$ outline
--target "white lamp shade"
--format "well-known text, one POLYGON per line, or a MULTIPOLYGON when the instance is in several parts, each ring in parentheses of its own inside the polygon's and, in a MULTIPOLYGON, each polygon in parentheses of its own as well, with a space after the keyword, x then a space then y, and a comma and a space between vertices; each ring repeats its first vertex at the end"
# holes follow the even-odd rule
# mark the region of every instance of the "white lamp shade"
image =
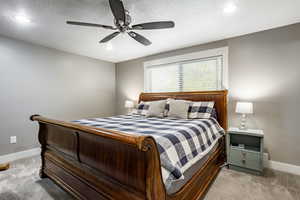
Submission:
POLYGON ((253 112, 253 103, 251 102, 237 102, 236 109, 236 113, 247 114, 252 114, 253 112))
POLYGON ((126 100, 125 103, 125 108, 133 108, 134 106, 134 102, 132 101, 126 100))

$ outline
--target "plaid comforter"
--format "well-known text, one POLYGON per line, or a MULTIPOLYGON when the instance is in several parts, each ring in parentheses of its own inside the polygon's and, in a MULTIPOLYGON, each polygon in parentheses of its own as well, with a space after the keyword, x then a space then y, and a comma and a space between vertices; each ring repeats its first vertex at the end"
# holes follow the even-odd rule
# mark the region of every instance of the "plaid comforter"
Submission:
POLYGON ((183 173, 196 162, 208 153, 220 137, 224 134, 224 130, 220 126, 214 118, 206 119, 192 119, 157 118, 153 117, 149 118, 139 115, 120 115, 120 116, 101 118, 85 119, 73 121, 82 125, 114 130, 131 134, 139 134, 150 135, 155 139, 160 155, 162 170, 163 180, 167 189, 168 189, 172 182, 179 179, 183 179, 183 173))

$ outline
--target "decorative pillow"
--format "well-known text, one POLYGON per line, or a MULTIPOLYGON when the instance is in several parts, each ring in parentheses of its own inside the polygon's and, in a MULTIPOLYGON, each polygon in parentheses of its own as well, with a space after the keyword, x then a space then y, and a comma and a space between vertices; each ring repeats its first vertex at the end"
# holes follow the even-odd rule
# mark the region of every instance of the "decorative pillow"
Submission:
POLYGON ((149 106, 148 113, 145 115, 148 117, 163 117, 164 115, 165 108, 166 102, 166 100, 160 100, 162 101, 157 101, 149 102, 149 106))
POLYGON ((149 106, 149 102, 143 102, 143 101, 139 103, 137 107, 137 109, 136 109, 134 114, 145 115, 148 113, 149 106))
POLYGON ((187 119, 188 118, 189 102, 188 102, 184 100, 178 100, 170 99, 169 102, 169 109, 168 116, 171 117, 187 119))
POLYGON ((191 119, 204 118, 210 118, 214 107, 214 102, 192 102, 189 108, 189 112, 188 110, 189 116, 187 116, 191 119))
MULTIPOLYGON (((167 117, 168 117, 168 113, 170 109, 170 103, 169 105, 170 100, 174 100, 176 99, 168 98, 166 101, 165 109, 164 116, 167 117)), ((191 101, 183 100, 175 100, 178 101, 184 101, 189 104, 191 103, 191 101)))
POLYGON ((157 101, 149 101, 145 102, 141 101, 138 105, 136 110, 133 114, 145 115, 145 117, 148 113, 149 109, 151 103, 156 102, 163 102, 165 105, 166 100, 161 100, 157 101))

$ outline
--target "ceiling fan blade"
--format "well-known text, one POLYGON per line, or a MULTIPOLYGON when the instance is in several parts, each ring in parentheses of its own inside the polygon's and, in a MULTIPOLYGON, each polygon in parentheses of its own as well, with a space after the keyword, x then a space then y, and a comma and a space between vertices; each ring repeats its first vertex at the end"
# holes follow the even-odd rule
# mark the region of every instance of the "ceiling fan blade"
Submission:
POLYGON ((171 28, 175 27, 175 23, 172 21, 160 21, 158 22, 143 23, 141 24, 133 25, 131 29, 134 30, 143 30, 158 29, 162 29, 171 28))
POLYGON ((121 0, 109 0, 110 7, 115 18, 118 22, 121 21, 124 23, 125 21, 125 11, 123 3, 121 0))
POLYGON ((150 41, 143 36, 135 32, 131 31, 129 32, 128 33, 130 37, 131 37, 142 44, 146 46, 153 44, 150 42, 152 41, 150 41))
POLYGON ((101 43, 103 43, 107 42, 115 37, 121 33, 119 32, 115 32, 107 36, 103 39, 99 42, 101 43))
POLYGON ((86 26, 93 27, 99 27, 107 29, 115 30, 117 29, 111 26, 98 24, 89 23, 81 22, 72 21, 68 21, 65 23, 72 25, 86 26))

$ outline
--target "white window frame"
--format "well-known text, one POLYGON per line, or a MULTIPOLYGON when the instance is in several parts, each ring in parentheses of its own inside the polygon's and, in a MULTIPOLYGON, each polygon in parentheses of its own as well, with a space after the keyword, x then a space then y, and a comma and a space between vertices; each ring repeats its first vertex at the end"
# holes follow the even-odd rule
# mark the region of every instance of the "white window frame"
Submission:
POLYGON ((175 56, 158 59, 144 62, 143 64, 144 66, 144 92, 150 92, 152 91, 148 91, 147 84, 148 82, 147 77, 148 79, 147 72, 147 68, 174 63, 183 62, 188 62, 194 60, 199 60, 213 57, 217 57, 222 56, 222 66, 221 70, 222 76, 222 89, 229 89, 228 78, 228 47, 220 47, 222 48, 211 49, 192 53, 175 56))

